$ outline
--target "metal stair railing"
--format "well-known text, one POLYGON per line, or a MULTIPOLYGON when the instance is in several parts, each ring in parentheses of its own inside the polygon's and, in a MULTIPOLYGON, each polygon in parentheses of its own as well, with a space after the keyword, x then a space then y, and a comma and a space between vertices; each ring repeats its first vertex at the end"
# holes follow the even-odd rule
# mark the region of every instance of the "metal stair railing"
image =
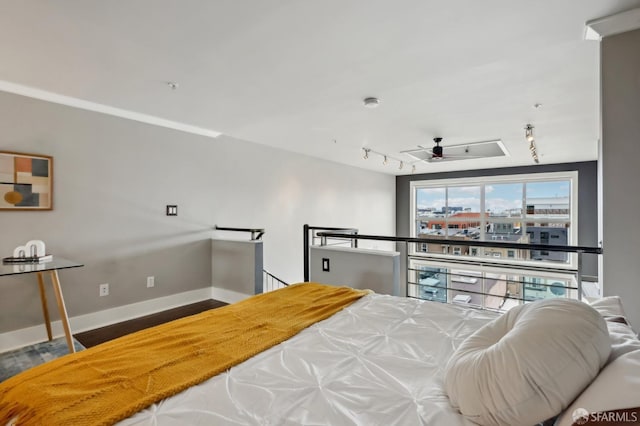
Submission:
POLYGON ((289 286, 289 284, 284 281, 271 273, 265 269, 263 269, 263 292, 268 292, 289 286))
POLYGON ((247 228, 225 227, 221 227, 216 224, 213 228, 214 230, 225 231, 243 232, 247 232, 251 233, 251 241, 260 240, 263 235, 264 235, 265 231, 263 228, 247 228))
MULTIPOLYGON (((563 292, 575 291, 572 296, 582 300, 583 293, 582 284, 584 278, 591 278, 583 275, 583 254, 602 255, 603 247, 533 244, 497 241, 464 240, 441 238, 403 237, 358 234, 357 231, 346 235, 343 230, 355 230, 351 228, 335 228, 341 232, 334 232, 329 228, 304 226, 305 245, 304 250, 305 258, 304 271, 305 281, 309 281, 309 248, 312 243, 308 238, 310 229, 320 229, 313 235, 321 240, 321 245, 326 245, 327 238, 349 241, 352 247, 357 247, 357 240, 371 240, 404 243, 406 256, 405 261, 407 296, 425 298, 423 294, 431 292, 441 294, 443 289, 448 296, 443 299, 449 300, 452 295, 461 294, 460 300, 469 300, 465 295, 472 296, 476 294, 491 298, 503 297, 505 301, 513 301, 520 304, 531 300, 524 298, 524 291, 519 295, 513 294, 508 290, 501 296, 486 290, 485 284, 495 278, 496 273, 512 275, 514 279, 506 278, 507 283, 530 291, 534 288, 548 290, 557 295, 563 292), (413 253, 409 250, 410 244, 438 244, 444 246, 492 247, 502 249, 511 249, 527 252, 535 250, 554 251, 576 254, 574 266, 556 267, 547 263, 539 265, 500 262, 486 257, 472 256, 454 256, 432 255, 428 253, 413 253), (572 276, 576 283, 575 286, 566 285, 562 290, 555 282, 545 284, 544 280, 532 280, 531 277, 550 275, 557 274, 564 276, 572 276), (418 276, 433 274, 436 269, 445 277, 437 281, 447 281, 447 286, 431 284, 437 280, 418 279, 418 276), (471 282, 481 284, 482 292, 470 288, 467 290, 451 286, 451 281, 464 283, 471 282), (476 275, 483 268, 489 272, 476 275), (465 266, 470 271, 467 277, 464 272, 465 266), (425 266, 412 267, 412 263, 425 266), (429 284, 422 283, 427 280, 429 284)), ((438 300, 433 294, 428 300, 438 300)), ((550 278, 546 281, 556 280, 550 278)))

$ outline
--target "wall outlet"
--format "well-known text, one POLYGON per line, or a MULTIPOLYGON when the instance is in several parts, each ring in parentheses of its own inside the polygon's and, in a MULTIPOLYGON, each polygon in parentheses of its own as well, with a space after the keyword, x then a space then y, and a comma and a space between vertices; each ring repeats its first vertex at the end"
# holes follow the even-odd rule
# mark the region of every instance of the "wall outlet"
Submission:
POLYGON ((147 288, 151 288, 155 286, 155 280, 154 276, 148 276, 147 279, 147 288))
POLYGON ((109 283, 99 284, 99 296, 108 296, 109 294, 109 283))

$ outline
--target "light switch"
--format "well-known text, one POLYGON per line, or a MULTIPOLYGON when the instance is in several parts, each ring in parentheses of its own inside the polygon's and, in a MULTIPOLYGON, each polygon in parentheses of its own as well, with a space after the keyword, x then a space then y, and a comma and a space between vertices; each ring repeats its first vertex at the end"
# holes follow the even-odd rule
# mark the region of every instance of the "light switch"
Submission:
POLYGON ((330 270, 330 262, 329 258, 323 258, 322 261, 322 271, 329 272, 330 270))
POLYGON ((166 208, 166 215, 169 216, 177 216, 178 214, 178 206, 176 205, 167 205, 166 208))

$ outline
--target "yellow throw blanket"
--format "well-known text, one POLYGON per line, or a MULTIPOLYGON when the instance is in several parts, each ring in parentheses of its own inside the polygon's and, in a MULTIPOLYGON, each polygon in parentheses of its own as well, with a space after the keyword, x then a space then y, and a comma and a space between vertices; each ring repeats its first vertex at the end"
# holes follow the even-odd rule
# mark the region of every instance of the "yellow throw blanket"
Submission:
POLYGON ((257 354, 289 338, 314 323, 327 318, 363 296, 366 292, 343 287, 336 287, 308 283, 294 285, 284 289, 252 297, 241 302, 168 323, 132 334, 77 353, 60 358, 31 369, 0 383, 0 425, 4 425, 13 419, 16 425, 87 425, 112 424, 129 416, 154 403, 204 381, 257 354))

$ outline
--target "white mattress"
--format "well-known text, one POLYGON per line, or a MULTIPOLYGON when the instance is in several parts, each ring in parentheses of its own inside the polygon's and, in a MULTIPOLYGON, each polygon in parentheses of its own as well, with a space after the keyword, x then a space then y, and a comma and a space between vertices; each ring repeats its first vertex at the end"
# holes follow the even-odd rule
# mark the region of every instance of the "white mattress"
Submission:
POLYGON ((201 384, 160 402, 118 424, 123 425, 415 425, 472 425, 452 408, 443 389, 443 369, 452 352, 465 337, 496 316, 494 313, 450 305, 413 299, 370 294, 328 319, 311 326, 292 338, 201 384))

